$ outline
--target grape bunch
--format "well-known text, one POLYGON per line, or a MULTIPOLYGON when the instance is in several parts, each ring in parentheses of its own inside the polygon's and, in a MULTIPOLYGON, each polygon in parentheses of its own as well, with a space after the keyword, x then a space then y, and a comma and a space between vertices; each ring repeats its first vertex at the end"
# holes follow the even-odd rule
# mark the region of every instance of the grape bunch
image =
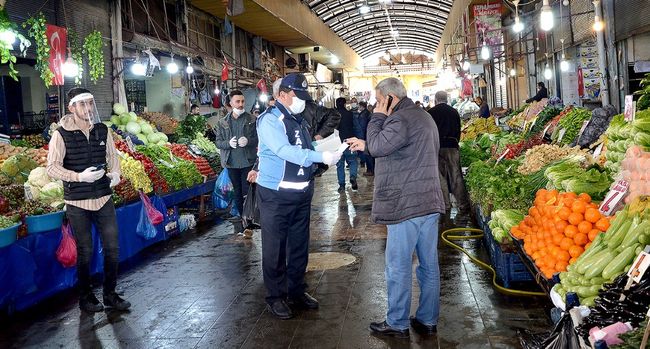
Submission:
POLYGON ((123 157, 120 157, 120 162, 122 173, 126 179, 130 181, 134 189, 144 191, 145 193, 149 193, 153 190, 151 181, 145 172, 144 165, 140 162, 136 160, 128 154, 124 154, 123 157))
POLYGON ((154 189, 157 193, 165 193, 169 192, 169 186, 166 180, 162 176, 152 161, 146 156, 141 153, 137 152, 131 152, 128 148, 126 142, 120 140, 115 142, 116 148, 122 152, 128 154, 136 160, 142 163, 144 167, 145 172, 151 181, 154 189))

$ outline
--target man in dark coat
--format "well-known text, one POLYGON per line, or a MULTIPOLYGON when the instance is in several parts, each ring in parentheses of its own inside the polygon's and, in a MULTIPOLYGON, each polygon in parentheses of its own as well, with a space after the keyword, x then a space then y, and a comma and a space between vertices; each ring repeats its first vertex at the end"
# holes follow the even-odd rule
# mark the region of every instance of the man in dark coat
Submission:
MULTIPOLYGON (((356 153, 347 148, 343 154, 343 155, 337 164, 337 174, 339 187, 338 192, 342 194, 345 190, 345 175, 346 163, 348 164, 350 171, 350 182, 352 190, 355 191, 358 189, 357 181, 358 163, 356 153)), ((341 119, 338 128, 339 134, 341 141, 354 137, 354 126, 353 113, 345 108, 346 100, 343 96, 336 100, 337 111, 341 114, 341 119)))
POLYGON ((526 103, 530 103, 534 101, 538 102, 545 98, 548 98, 548 91, 543 82, 538 82, 537 85, 537 94, 534 96, 530 98, 525 101, 526 103))
POLYGON ((388 309, 386 321, 372 323, 369 328, 376 334, 403 337, 409 337, 409 324, 419 333, 427 335, 435 333, 438 319, 440 286, 437 248, 438 238, 438 221, 444 210, 444 202, 440 185, 438 162, 439 140, 435 123, 428 113, 414 104, 406 95, 406 89, 401 81, 395 78, 387 78, 376 86, 377 104, 367 130, 367 140, 348 139, 352 151, 366 151, 376 159, 374 190, 371 219, 375 223, 387 225, 388 233, 386 247, 386 274, 388 301, 388 309), (417 252, 419 264, 416 272, 420 288, 419 306, 414 317, 410 317, 413 252, 417 252))

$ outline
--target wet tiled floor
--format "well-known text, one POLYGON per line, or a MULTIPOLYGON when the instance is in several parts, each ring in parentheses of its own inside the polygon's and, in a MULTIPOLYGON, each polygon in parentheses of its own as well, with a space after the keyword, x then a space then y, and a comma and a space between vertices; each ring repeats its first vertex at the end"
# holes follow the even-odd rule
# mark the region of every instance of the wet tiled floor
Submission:
MULTIPOLYGON (((519 348, 516 328, 544 330, 549 328, 546 299, 518 298, 501 295, 492 289, 490 275, 447 246, 440 244, 441 284, 441 312, 437 335, 423 338, 412 331, 410 340, 386 339, 372 336, 368 330, 369 322, 384 319, 386 308, 384 269, 385 227, 369 223, 372 185, 365 177, 359 177, 360 191, 338 195, 335 169, 331 169, 317 180, 317 192, 313 202, 311 252, 333 251, 353 254, 358 261, 339 269, 308 272, 307 277, 311 292, 321 303, 319 311, 299 311, 294 319, 283 321, 274 318, 265 310, 264 291, 261 273, 261 245, 258 231, 252 240, 245 240, 231 235, 232 227, 227 223, 205 227, 153 247, 143 252, 138 260, 123 268, 119 288, 133 305, 129 313, 101 312, 91 316, 80 312, 74 292, 66 292, 26 312, 14 315, 0 322, 0 347, 33 348, 365 348, 519 348)), ((465 246, 477 252, 481 248, 478 242, 464 242, 465 246)), ((417 297, 413 297, 415 310, 417 297)))

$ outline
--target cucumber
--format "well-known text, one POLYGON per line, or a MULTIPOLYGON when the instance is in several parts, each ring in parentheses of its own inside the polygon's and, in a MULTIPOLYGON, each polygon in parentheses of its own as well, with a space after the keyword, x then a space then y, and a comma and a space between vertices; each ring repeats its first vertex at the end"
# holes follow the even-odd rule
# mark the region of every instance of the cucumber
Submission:
POLYGON ((598 290, 597 289, 594 293, 592 287, 588 286, 579 286, 581 287, 576 287, 575 291, 578 296, 582 299, 597 296, 598 292, 598 290))
MULTIPOLYGON (((603 251, 605 247, 604 245, 595 245, 597 246, 592 245, 589 249, 586 250, 583 254, 578 257, 577 261, 573 264, 572 265, 574 270, 576 271, 580 271, 581 267, 584 263, 584 261, 597 254, 603 251)), ((598 234, 599 237, 603 235, 604 234, 598 234)))
POLYGON ((624 209, 617 214, 609 228, 605 234, 599 234, 599 236, 604 235, 604 242, 608 242, 612 235, 619 229, 621 225, 627 221, 628 216, 627 214, 628 210, 627 205, 624 209))
POLYGON ((639 235, 638 240, 639 243, 643 245, 647 245, 650 241, 650 238, 648 234, 644 232, 644 233, 639 235))
POLYGON ((617 231, 613 232, 613 234, 610 238, 607 245, 609 249, 614 249, 619 246, 622 242, 625 236, 630 229, 633 223, 633 221, 627 221, 622 224, 617 231))
POLYGON ((588 269, 585 273, 585 277, 592 278, 602 274, 603 270, 616 256, 614 252, 607 250, 603 255, 599 256, 588 269))
POLYGON ((586 298, 582 300, 581 301, 581 305, 583 305, 589 307, 593 307, 595 304, 595 300, 597 297, 598 296, 594 296, 586 298))
POLYGON ((591 279, 591 284, 594 285, 601 285, 605 283, 608 280, 602 277, 598 277, 598 276, 591 279))
POLYGON ((581 263, 578 267, 577 271, 582 274, 585 274, 597 260, 601 257, 611 252, 611 251, 607 249, 603 249, 603 250, 589 257, 583 261, 581 263))
POLYGON ((624 267, 632 261, 635 256, 635 251, 638 245, 636 244, 627 248, 617 256, 611 260, 603 270, 602 275, 603 278, 608 279, 622 272, 624 267))

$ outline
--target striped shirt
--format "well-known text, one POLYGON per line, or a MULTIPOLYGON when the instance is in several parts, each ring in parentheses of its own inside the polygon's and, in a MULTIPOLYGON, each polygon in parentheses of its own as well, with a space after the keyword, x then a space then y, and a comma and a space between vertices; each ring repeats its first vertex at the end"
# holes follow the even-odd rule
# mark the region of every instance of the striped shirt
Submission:
MULTIPOLYGON (((59 132, 55 131, 52 135, 49 145, 47 172, 48 176, 55 179, 59 179, 66 182, 79 182, 78 173, 64 168, 63 163, 66 153, 65 144, 63 138, 59 132)), ((107 134, 106 154, 107 160, 107 172, 111 172, 120 174, 120 164, 116 148, 115 148, 110 130, 107 134)), ((107 195, 96 199, 74 200, 65 200, 65 203, 85 210, 96 211, 100 209, 111 199, 111 195, 107 195)), ((58 124, 68 131, 81 130, 87 138, 89 138, 91 129, 84 130, 76 123, 73 115, 65 115, 58 124)))

